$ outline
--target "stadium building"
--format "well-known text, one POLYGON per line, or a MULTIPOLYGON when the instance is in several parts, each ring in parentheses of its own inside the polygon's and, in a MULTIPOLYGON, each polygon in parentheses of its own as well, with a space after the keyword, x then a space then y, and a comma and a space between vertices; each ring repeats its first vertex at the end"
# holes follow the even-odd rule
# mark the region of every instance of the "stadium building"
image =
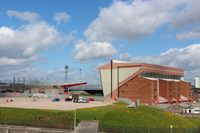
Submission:
POLYGON ((190 100, 191 96, 191 86, 190 82, 184 80, 184 71, 183 69, 164 66, 150 64, 142 63, 132 63, 112 60, 111 63, 103 65, 99 68, 100 70, 101 82, 102 84, 104 97, 109 98, 128 98, 132 100, 136 100, 139 99, 141 103, 151 104, 160 103, 182 102, 190 100))

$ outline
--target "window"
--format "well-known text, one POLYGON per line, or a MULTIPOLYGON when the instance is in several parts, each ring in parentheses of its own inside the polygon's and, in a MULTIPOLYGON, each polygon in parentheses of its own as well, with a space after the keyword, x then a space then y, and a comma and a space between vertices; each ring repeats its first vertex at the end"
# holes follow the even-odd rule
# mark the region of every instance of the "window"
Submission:
POLYGON ((178 79, 178 80, 182 77, 175 75, 171 75, 158 73, 152 72, 143 72, 145 73, 141 73, 140 76, 144 77, 157 78, 171 79, 178 79))

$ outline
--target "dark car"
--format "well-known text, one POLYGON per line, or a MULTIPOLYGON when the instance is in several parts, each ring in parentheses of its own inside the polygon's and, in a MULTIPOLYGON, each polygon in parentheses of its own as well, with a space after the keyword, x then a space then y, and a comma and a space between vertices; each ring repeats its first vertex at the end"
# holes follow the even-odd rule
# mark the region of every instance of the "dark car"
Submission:
POLYGON ((95 99, 93 98, 88 98, 88 101, 95 101, 95 99))
POLYGON ((65 98, 65 101, 72 101, 72 99, 70 98, 65 98))
POLYGON ((59 98, 55 98, 51 101, 54 102, 59 102, 61 100, 59 98))

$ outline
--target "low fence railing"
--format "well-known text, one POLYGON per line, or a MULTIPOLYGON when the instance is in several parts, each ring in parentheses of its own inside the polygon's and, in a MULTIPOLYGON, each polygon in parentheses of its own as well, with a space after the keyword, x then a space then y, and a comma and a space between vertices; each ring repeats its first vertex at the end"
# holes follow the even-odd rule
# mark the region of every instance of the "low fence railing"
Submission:
POLYGON ((145 127, 139 127, 123 126, 118 126, 114 125, 114 126, 101 125, 100 127, 100 131, 104 132, 115 133, 198 133, 200 132, 200 128, 169 128, 171 127, 167 128, 163 128, 161 126, 161 128, 145 127))

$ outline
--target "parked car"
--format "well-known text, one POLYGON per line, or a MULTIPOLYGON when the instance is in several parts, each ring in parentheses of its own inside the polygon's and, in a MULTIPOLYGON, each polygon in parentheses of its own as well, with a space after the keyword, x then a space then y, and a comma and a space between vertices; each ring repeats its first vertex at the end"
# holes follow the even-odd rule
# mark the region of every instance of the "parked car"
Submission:
POLYGON ((193 107, 190 109, 190 113, 195 114, 200 114, 200 108, 198 107, 193 107))
POLYGON ((89 100, 85 98, 81 98, 83 97, 79 98, 77 102, 80 103, 89 103, 89 100))
POLYGON ((88 101, 95 101, 95 99, 93 98, 88 98, 88 101))
POLYGON ((64 101, 72 101, 72 98, 68 97, 64 99, 66 100, 64 101))
POLYGON ((59 98, 55 98, 51 101, 54 102, 59 102, 61 100, 59 98))

